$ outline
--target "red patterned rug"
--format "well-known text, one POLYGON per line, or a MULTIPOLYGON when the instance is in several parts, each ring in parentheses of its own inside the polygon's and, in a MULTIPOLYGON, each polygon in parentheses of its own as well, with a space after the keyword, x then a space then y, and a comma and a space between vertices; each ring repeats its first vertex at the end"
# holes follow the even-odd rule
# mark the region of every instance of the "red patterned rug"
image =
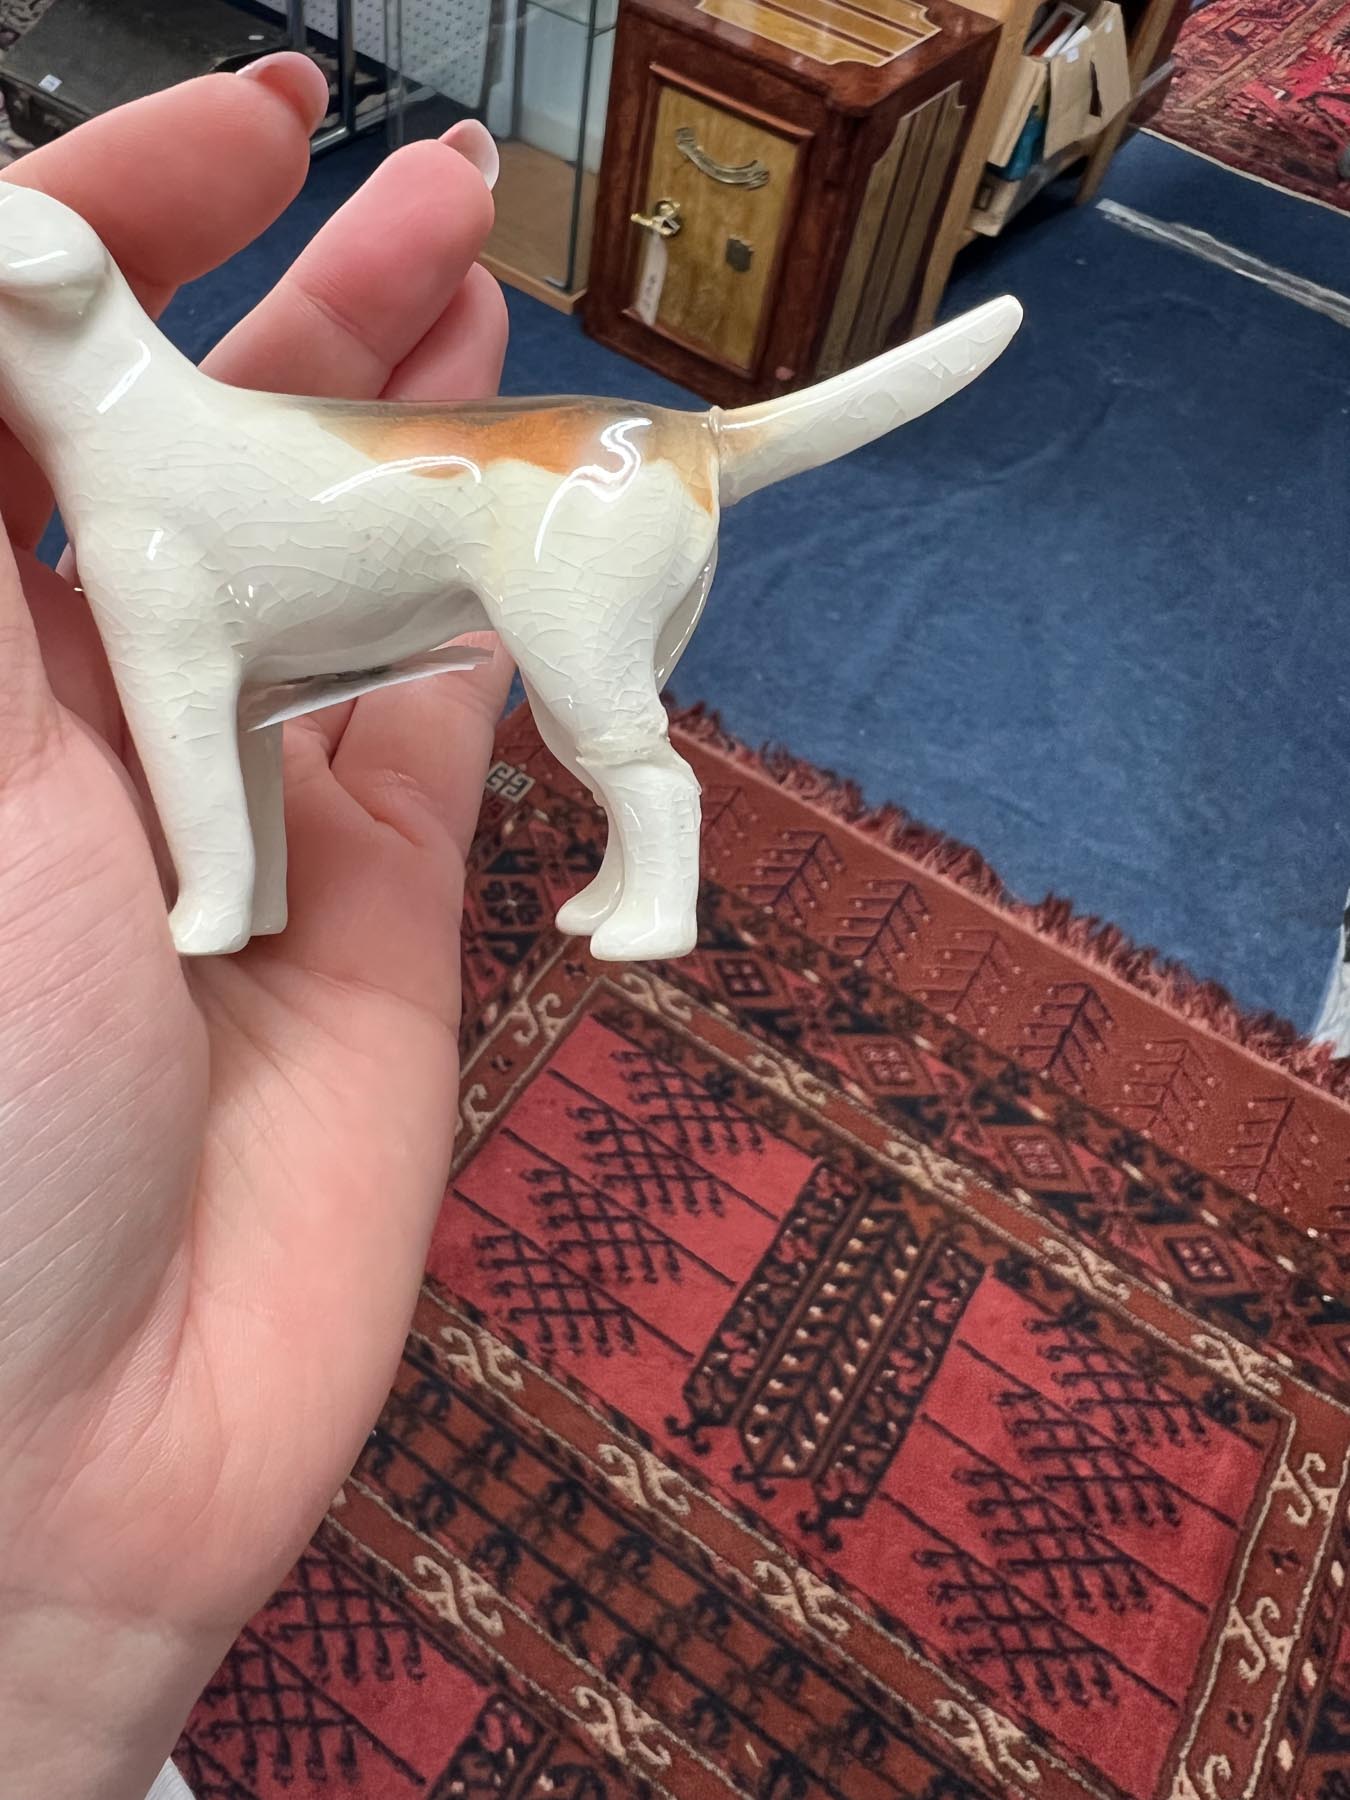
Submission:
POLYGON ((1345 1072, 1058 906, 1015 908, 980 862, 891 815, 865 818, 849 791, 783 759, 758 760, 697 717, 675 729, 704 786, 707 877, 699 951, 668 966, 601 966, 551 929, 552 911, 598 864, 602 829, 518 716, 504 729, 475 854, 467 942, 469 1001, 458 1155, 396 1392, 309 1552, 212 1681, 178 1751, 199 1800, 888 1800, 1240 1800, 1347 1800, 1350 1790, 1347 1456, 1350 1451, 1350 1123, 1345 1072))
POLYGON ((1337 163, 1350 144, 1350 0, 1212 0, 1187 20, 1176 46, 1177 73, 1165 104, 1151 126, 1160 133, 1231 166, 1301 194, 1350 211, 1350 179, 1340 176, 1337 163))

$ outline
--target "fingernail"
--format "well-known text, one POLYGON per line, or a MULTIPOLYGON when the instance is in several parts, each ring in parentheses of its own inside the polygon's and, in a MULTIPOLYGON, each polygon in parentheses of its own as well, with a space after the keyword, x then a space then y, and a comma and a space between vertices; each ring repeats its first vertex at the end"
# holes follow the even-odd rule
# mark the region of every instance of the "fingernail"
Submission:
POLYGON ((486 126, 477 120, 469 119, 458 122, 443 135, 440 141, 452 148, 478 169, 490 191, 494 188, 500 172, 500 155, 494 139, 486 126))
POLYGON ((330 102, 329 86, 326 78, 315 62, 300 52, 281 51, 268 54, 245 65, 239 72, 239 76, 259 82, 285 100, 299 117, 307 133, 312 133, 327 113, 330 102))

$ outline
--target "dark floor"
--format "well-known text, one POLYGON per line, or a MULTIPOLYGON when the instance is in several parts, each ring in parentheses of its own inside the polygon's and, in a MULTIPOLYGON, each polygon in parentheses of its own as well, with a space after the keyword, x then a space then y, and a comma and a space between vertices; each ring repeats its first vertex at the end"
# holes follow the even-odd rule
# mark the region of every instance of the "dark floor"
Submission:
MULTIPOLYGON (((1025 898, 1054 890, 1228 987, 1245 1008, 1273 1008, 1308 1026, 1320 996, 1350 875, 1350 687, 1345 676, 1350 629, 1350 331, 1238 275, 1132 235, 1094 209, 1052 211, 966 263, 951 294, 951 311, 1005 290, 1023 299, 1028 322, 1001 364, 964 395, 882 445, 752 500, 726 518, 719 586, 674 684, 681 701, 706 700, 744 740, 775 740, 979 849, 1025 898)), ((1320 283, 1350 291, 1350 222, 1143 137, 1123 152, 1107 193, 1153 216, 1193 224, 1320 283)), ((244 311, 377 154, 366 144, 323 160, 298 204, 249 254, 181 298, 169 317, 178 340, 198 355, 244 311)), ((573 322, 515 295, 506 387, 514 393, 598 392, 691 401, 591 343, 573 322)))

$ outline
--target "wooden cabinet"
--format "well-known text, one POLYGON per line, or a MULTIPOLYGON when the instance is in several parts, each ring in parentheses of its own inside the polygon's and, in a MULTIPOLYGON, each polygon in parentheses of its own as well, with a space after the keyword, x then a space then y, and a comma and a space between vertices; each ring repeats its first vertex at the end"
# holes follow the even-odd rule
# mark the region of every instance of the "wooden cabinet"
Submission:
POLYGON ((946 0, 622 0, 584 319, 590 334, 717 402, 732 405, 791 389, 858 362, 906 336, 917 309, 925 264, 996 43, 996 24, 946 0))

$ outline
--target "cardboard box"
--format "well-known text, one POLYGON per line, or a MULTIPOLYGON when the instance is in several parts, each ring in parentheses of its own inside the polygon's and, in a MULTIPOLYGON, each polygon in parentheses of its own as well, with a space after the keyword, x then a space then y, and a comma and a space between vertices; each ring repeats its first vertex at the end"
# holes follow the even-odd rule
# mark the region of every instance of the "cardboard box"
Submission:
POLYGON ((1092 61, 1086 36, 1089 28, 1085 26, 1072 41, 1048 61, 1049 100, 1041 154, 1046 160, 1095 133, 1091 122, 1094 90, 1092 61))
POLYGON ((1068 18, 1073 9, 1061 6, 1039 30, 1035 41, 1042 53, 1023 55, 1017 67, 1005 112, 991 145, 989 164, 1006 179, 1019 180, 1036 160, 1051 157, 1070 145, 1091 139, 1130 105, 1131 96, 1126 29, 1117 0, 1102 0, 1089 17, 1068 18), (1038 121, 1044 126, 1028 141, 1028 124, 1038 121))
POLYGON ((1089 22, 1089 40, 1096 93, 1095 114, 1101 128, 1113 121, 1131 105, 1133 99, 1127 35, 1120 5, 1114 0, 1104 0, 1089 22))

